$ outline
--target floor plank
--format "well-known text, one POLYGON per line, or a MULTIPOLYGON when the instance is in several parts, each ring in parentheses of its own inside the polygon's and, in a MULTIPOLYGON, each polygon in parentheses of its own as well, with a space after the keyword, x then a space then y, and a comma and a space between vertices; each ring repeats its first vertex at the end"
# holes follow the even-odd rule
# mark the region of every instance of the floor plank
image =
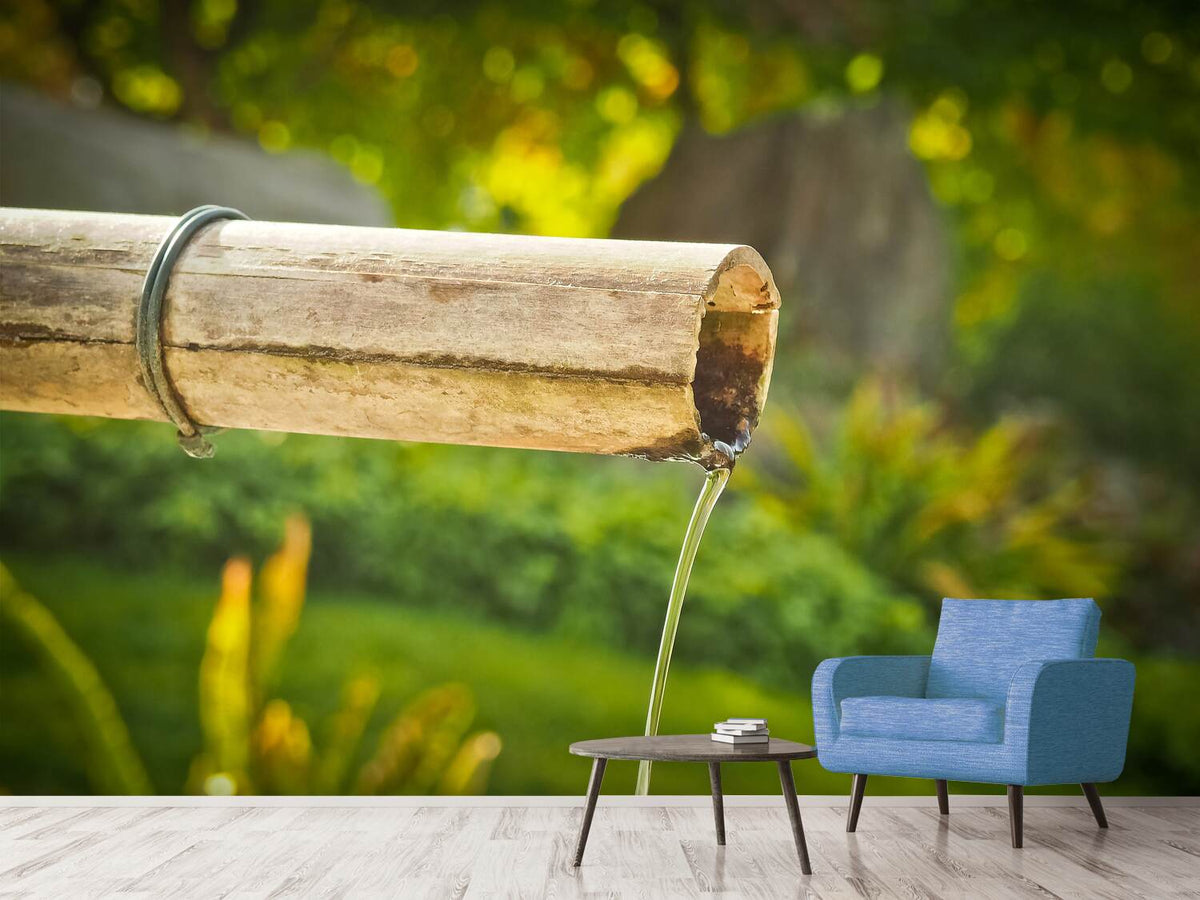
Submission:
POLYGON ((210 896, 236 898, 401 896, 475 899, 504 897, 596 898, 910 898, 914 900, 1199 897, 1200 882, 1200 806, 1112 806, 1109 830, 1099 831, 1085 806, 1030 806, 1026 811, 1026 847, 1018 852, 1009 845, 1007 813, 1002 807, 954 804, 948 817, 925 805, 866 804, 855 835, 844 831, 845 805, 805 806, 802 812, 815 874, 801 875, 784 807, 735 805, 726 809, 727 846, 716 846, 711 807, 605 805, 600 801, 582 868, 571 865, 582 812, 578 806, 109 806, 0 806, 0 898, 49 896, 147 898, 210 896))

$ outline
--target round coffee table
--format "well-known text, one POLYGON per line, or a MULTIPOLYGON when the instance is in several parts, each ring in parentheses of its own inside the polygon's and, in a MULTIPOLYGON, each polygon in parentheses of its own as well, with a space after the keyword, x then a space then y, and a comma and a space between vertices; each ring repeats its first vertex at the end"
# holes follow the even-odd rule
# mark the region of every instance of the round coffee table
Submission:
POLYGON ((735 745, 715 741, 707 734, 621 737, 571 743, 569 753, 594 759, 584 816, 575 853, 574 867, 581 864, 608 759, 689 762, 706 762, 709 769, 718 846, 726 844, 720 768, 722 763, 743 762, 773 762, 777 764, 784 798, 788 811, 802 872, 810 876, 811 870, 791 767, 791 760, 816 757, 815 747, 771 737, 767 743, 735 745))

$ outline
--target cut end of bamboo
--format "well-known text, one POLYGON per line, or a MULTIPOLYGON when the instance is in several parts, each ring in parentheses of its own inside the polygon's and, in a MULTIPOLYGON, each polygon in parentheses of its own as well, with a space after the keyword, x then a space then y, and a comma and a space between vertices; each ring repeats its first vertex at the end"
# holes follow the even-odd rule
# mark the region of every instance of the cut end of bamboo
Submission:
POLYGON ((701 317, 696 336, 694 369, 689 386, 694 415, 692 427, 670 436, 659 446, 626 450, 623 454, 651 460, 691 461, 709 469, 731 466, 748 444, 765 405, 773 363, 780 298, 770 272, 762 257, 749 246, 736 246, 727 250, 700 296, 701 317))
MULTIPOLYGON (((213 426, 634 456, 654 460, 688 460, 709 468, 728 466, 750 439, 765 404, 773 360, 780 297, 764 260, 749 246, 565 239, 239 221, 216 222, 192 239, 171 272, 161 330, 167 372, 194 421, 213 426)), ((158 243, 175 222, 170 218, 56 211, 0 209, 0 367, 0 409, 132 418, 166 419, 139 378, 133 326, 142 279, 158 243)))
MULTIPOLYGON (((723 267, 718 271, 712 293, 705 301, 705 313, 701 323, 695 375, 692 387, 702 435, 708 444, 721 443, 739 453, 744 449, 757 425, 766 401, 773 362, 780 299, 769 270, 757 252, 747 247, 739 247, 728 256, 723 267)), ((727 456, 723 448, 716 453, 727 456)))

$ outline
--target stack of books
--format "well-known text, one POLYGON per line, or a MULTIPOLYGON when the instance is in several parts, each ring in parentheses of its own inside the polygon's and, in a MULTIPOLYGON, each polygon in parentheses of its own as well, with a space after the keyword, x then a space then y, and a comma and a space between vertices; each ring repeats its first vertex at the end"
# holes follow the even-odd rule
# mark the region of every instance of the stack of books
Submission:
POLYGON ((714 725, 714 731, 711 736, 712 740, 736 745, 766 743, 770 740, 767 719, 758 718, 731 718, 714 725))

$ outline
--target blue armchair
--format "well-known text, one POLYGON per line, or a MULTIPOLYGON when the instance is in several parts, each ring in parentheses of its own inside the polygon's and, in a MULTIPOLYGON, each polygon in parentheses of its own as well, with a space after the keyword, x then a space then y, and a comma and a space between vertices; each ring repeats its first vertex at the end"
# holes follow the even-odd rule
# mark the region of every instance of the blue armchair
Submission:
POLYGON ((868 774, 935 779, 941 814, 949 814, 946 780, 1007 784, 1013 847, 1023 846, 1023 788, 1032 785, 1080 783, 1100 828, 1108 826, 1095 784, 1115 780, 1123 769, 1134 687, 1134 665, 1121 659, 1094 659, 1101 612, 1092 600, 1010 601, 945 599, 932 656, 863 656, 824 660, 815 672, 812 687, 818 760, 826 770, 854 774, 846 831, 855 831, 868 774))

